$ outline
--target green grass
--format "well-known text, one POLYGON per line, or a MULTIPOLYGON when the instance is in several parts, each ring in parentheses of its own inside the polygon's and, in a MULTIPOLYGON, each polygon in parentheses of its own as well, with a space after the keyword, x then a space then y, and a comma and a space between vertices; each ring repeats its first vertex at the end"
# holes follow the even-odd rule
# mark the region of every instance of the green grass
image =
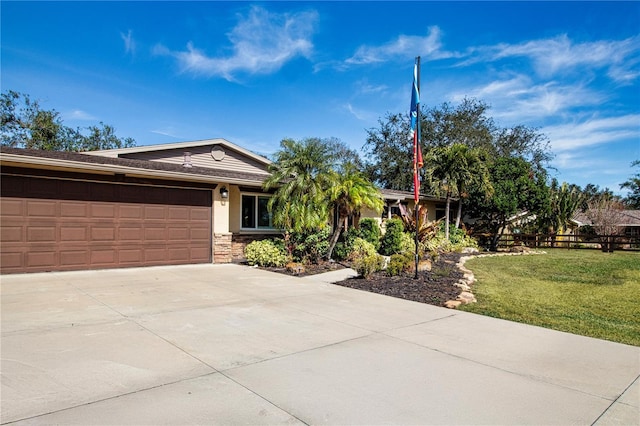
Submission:
POLYGON ((640 346, 640 253, 625 252, 605 253, 593 250, 550 249, 547 254, 537 255, 489 257, 471 259, 464 265, 474 272, 477 281, 472 289, 479 303, 467 305, 461 308, 466 311, 592 337, 640 346))

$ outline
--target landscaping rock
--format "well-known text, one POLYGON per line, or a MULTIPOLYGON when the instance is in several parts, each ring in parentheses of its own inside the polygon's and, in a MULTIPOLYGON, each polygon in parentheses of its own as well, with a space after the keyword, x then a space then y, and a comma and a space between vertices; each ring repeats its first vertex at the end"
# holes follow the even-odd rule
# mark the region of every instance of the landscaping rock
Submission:
POLYGON ((445 302, 444 306, 447 308, 451 309, 455 309, 461 305, 463 303, 460 301, 454 300, 450 300, 446 302, 445 302))
POLYGON ((418 271, 420 272, 431 271, 432 269, 432 262, 429 260, 420 260, 418 264, 418 271))
POLYGON ((477 302, 475 296, 471 293, 467 291, 464 291, 460 293, 460 295, 456 299, 460 301, 464 304, 473 303, 477 302))

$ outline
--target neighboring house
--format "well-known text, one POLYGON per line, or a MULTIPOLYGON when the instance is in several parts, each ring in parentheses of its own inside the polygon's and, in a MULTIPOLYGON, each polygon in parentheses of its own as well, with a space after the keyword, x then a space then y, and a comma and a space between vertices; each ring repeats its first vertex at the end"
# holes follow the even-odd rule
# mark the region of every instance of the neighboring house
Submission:
MULTIPOLYGON (((618 217, 617 227, 622 228, 620 234, 629 237, 640 237, 640 210, 622 210, 618 212, 617 211, 615 216, 618 217)), ((574 232, 579 232, 579 227, 587 225, 594 225, 585 213, 580 212, 573 216, 572 222, 574 225, 574 232)))
MULTIPOLYGON (((243 250, 248 242, 280 234, 273 226, 267 208, 270 194, 262 190, 262 182, 268 174, 269 160, 223 139, 198 141, 79 153, 0 148, 1 191, 0 196, 0 272, 5 273, 204 263, 224 263, 243 260, 243 250)), ((407 192, 383 191, 387 206, 384 218, 392 215, 399 201, 413 207, 413 194, 407 192)), ((429 206, 429 219, 434 220, 440 210, 444 211, 444 200, 426 197, 422 202, 429 206)), ((363 212, 363 217, 383 218, 373 212, 363 212)))

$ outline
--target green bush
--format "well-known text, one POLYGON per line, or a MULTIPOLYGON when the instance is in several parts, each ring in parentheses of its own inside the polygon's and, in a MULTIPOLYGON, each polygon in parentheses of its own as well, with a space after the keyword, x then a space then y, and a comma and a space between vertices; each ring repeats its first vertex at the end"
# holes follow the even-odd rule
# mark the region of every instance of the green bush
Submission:
POLYGON ((281 267, 285 265, 287 261, 287 257, 285 251, 277 246, 272 240, 263 240, 261 241, 253 241, 246 246, 244 252, 249 265, 255 265, 263 267, 268 267, 272 266, 277 267, 281 267))
POLYGON ((354 240, 352 244, 352 248, 350 258, 354 260, 360 258, 370 256, 377 254, 377 250, 375 249, 374 245, 367 241, 359 237, 354 240))
POLYGON ((361 233, 359 229, 352 227, 346 232, 342 232, 341 239, 334 248, 334 251, 332 255, 336 260, 344 260, 349 259, 353 250, 353 244, 356 238, 361 238, 361 233))
POLYGON ((377 221, 372 218, 362 218, 359 223, 359 236, 369 242, 373 244, 376 249, 376 251, 380 249, 382 233, 377 221))
POLYGON ((387 266, 386 272, 388 276, 395 276, 399 275, 404 272, 409 270, 415 262, 415 257, 410 253, 406 252, 401 254, 395 254, 391 256, 389 263, 387 266))
POLYGON ((328 225, 317 231, 313 232, 291 234, 291 238, 292 254, 295 261, 305 263, 317 263, 327 255, 331 230, 328 225))
POLYGON ((404 225, 400 219, 390 219, 386 221, 386 230, 382 239, 381 250, 381 254, 389 256, 401 252, 402 248, 402 235, 404 232, 404 225))
POLYGON ((400 252, 398 253, 410 253, 413 255, 415 252, 415 240, 414 236, 410 233, 406 232, 403 232, 402 235, 400 247, 400 252))
POLYGON ((440 252, 459 252, 468 247, 477 248, 478 244, 475 239, 467 235, 465 231, 462 229, 455 228, 455 225, 450 225, 449 240, 446 239, 445 234, 445 226, 442 224, 436 236, 425 242, 425 250, 435 255, 440 252))
POLYGON ((353 266, 357 273, 361 276, 365 278, 369 278, 373 273, 381 270, 383 266, 384 262, 384 258, 380 255, 376 253, 357 257, 353 262, 353 266))

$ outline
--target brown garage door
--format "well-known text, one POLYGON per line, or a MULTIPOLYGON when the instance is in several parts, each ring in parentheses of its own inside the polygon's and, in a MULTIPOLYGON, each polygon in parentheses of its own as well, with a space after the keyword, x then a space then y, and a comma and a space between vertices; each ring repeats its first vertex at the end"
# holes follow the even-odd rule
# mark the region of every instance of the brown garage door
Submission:
POLYGON ((1 249, 0 269, 2 273, 92 269, 211 262, 211 190, 204 190, 108 183, 3 175, 1 185, 2 189, 0 201, 1 249))

